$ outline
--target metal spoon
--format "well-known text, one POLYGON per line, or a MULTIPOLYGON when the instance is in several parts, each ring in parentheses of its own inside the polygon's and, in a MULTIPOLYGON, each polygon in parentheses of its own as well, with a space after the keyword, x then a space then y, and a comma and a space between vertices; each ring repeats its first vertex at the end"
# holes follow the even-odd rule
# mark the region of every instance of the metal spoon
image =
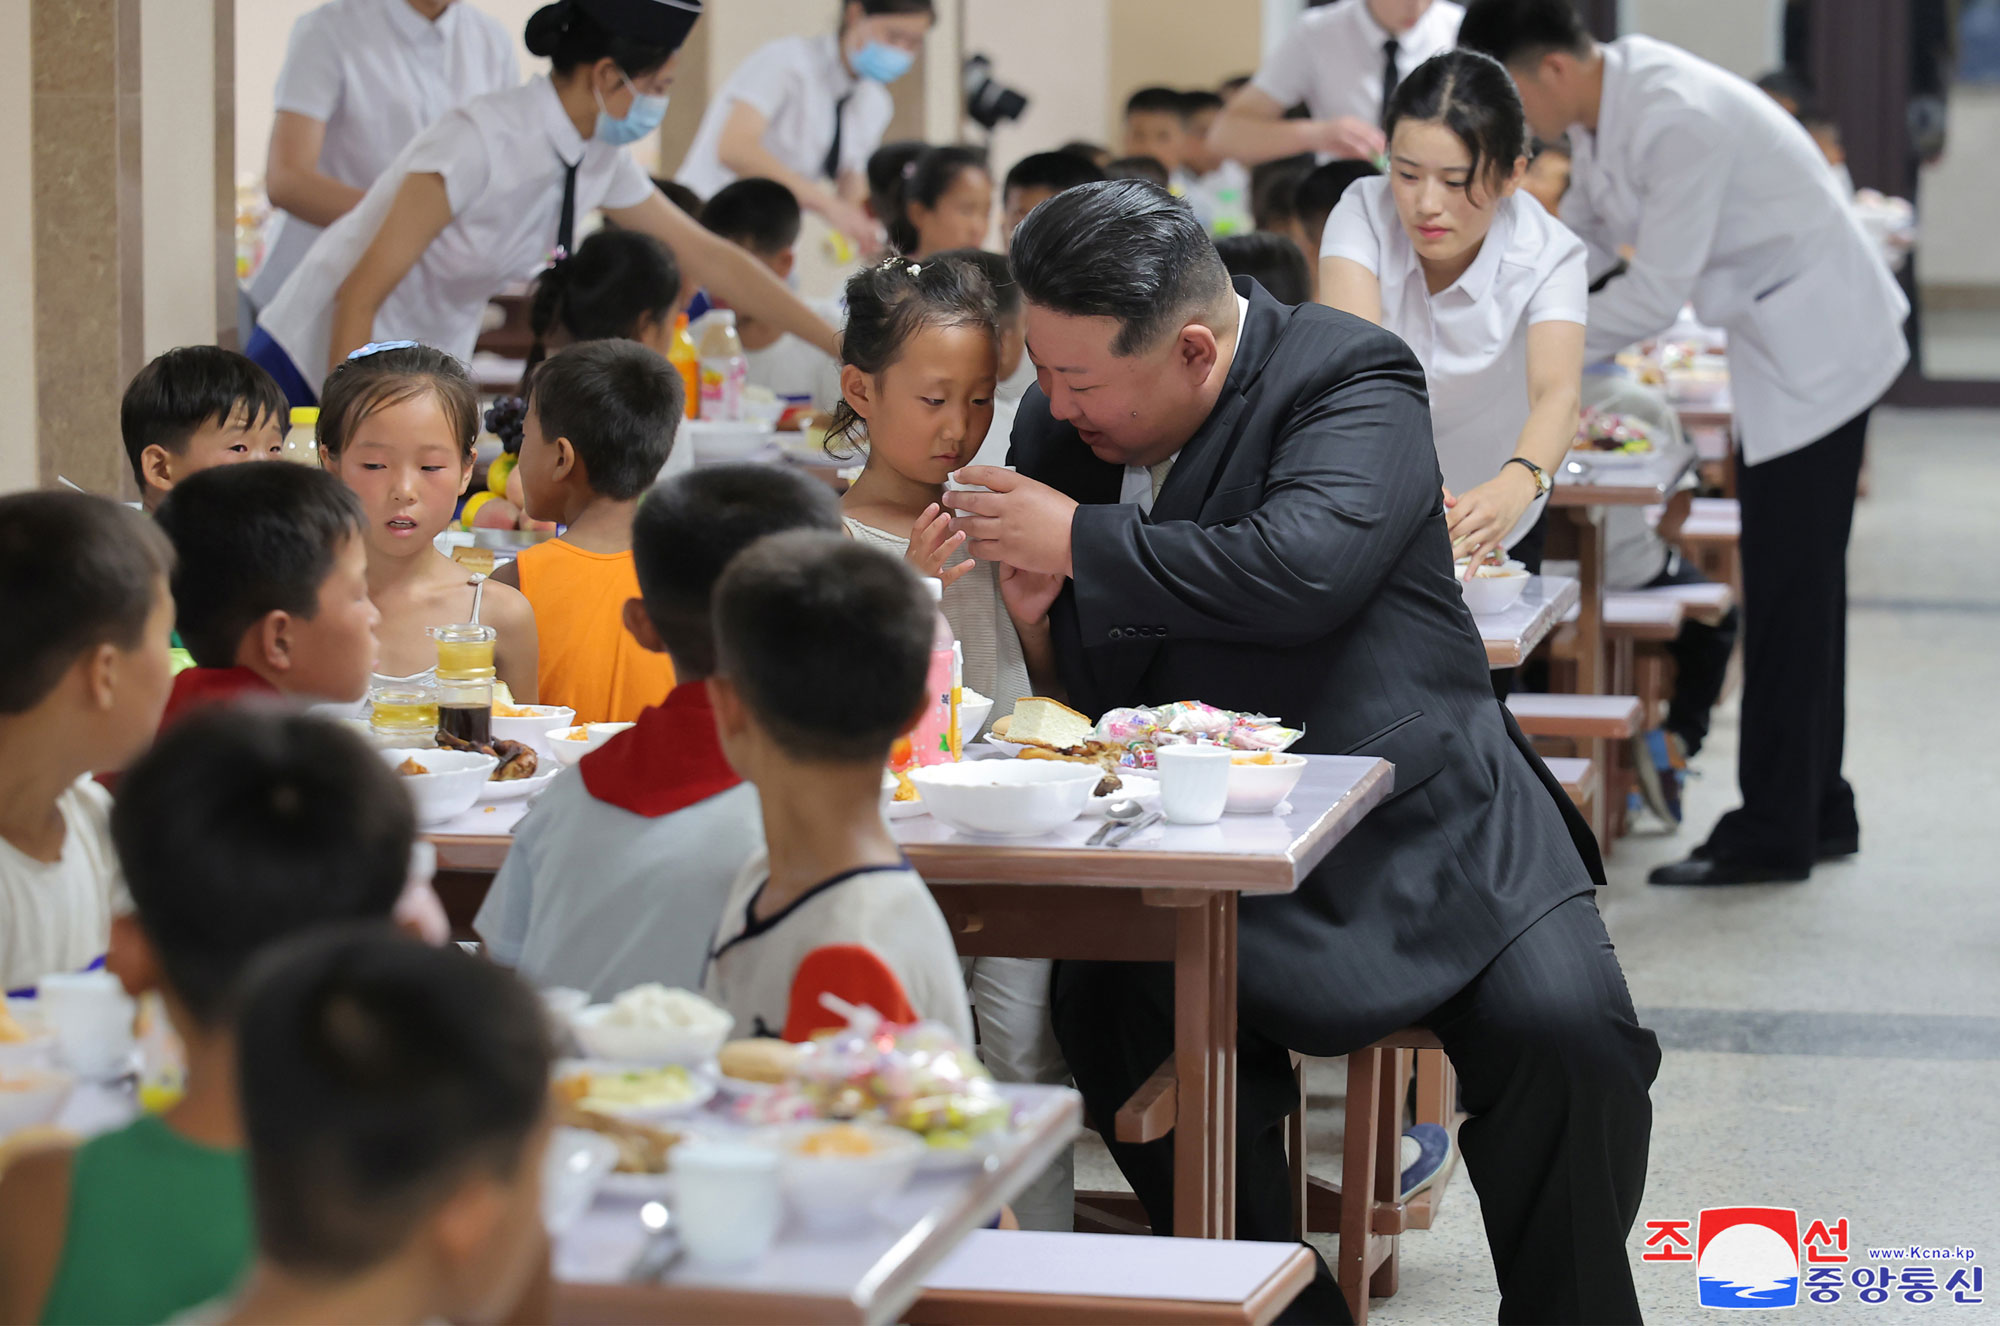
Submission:
POLYGON ((1143 805, 1137 800, 1127 798, 1111 802, 1105 809, 1105 822, 1086 841, 1085 846, 1099 846, 1111 831, 1121 826, 1138 820, 1144 813, 1143 805))
POLYGON ((1115 841, 1107 840, 1106 847, 1121 847, 1133 840, 1137 835, 1162 822, 1165 818, 1162 812, 1156 810, 1148 813, 1136 821, 1119 826, 1115 841))
POLYGON ((639 1220, 650 1233, 648 1242, 634 1261, 626 1277, 628 1283, 643 1284, 655 1282, 682 1257, 685 1249, 678 1233, 677 1223, 669 1207, 659 1201, 649 1201, 640 1209, 639 1220))

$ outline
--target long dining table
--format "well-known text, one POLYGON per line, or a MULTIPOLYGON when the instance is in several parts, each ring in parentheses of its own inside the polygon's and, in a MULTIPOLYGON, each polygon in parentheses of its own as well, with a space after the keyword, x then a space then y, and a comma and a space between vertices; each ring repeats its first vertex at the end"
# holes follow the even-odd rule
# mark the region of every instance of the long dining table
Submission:
POLYGON ((1603 648, 1605 575, 1604 509, 1613 506, 1647 506, 1666 502, 1696 458, 1691 447, 1661 449, 1636 460, 1610 459, 1574 450, 1561 468, 1548 505, 1571 522, 1575 537, 1580 586, 1578 631, 1577 690, 1580 694, 1603 694, 1606 683, 1603 648))
MULTIPOLYGON (((1393 788, 1393 766, 1378 758, 1311 755, 1299 784, 1275 813, 1225 816, 1214 826, 1156 825, 1116 848, 1085 844, 1097 823, 1084 818, 1038 838, 998 839, 967 836, 924 814, 896 820, 891 826, 913 866, 930 885, 962 955, 1167 962, 1175 969, 1175 1048, 1172 1056, 1117 1116, 1120 1140, 1140 1141, 1175 1134, 1175 1233, 1228 1239, 1234 1232, 1237 920, 1240 897, 1291 893, 1393 788)), ((437 889, 456 928, 469 937, 471 921, 509 847, 519 802, 472 810, 426 834, 438 851, 437 889)))

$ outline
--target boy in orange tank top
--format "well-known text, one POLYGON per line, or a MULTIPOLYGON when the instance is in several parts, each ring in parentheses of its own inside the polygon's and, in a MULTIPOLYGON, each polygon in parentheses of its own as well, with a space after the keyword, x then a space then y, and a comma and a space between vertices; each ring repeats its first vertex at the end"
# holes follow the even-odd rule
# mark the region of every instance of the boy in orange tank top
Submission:
POLYGON ((567 526, 560 537, 527 549, 491 578, 520 589, 534 608, 539 640, 539 702, 574 708, 578 723, 634 720, 674 686, 669 657, 643 648, 623 627, 624 604, 641 596, 632 555, 632 524, 637 505, 666 462, 684 406, 680 374, 659 355, 635 341, 607 340, 576 344, 539 365, 529 382, 519 467, 528 515, 567 526))

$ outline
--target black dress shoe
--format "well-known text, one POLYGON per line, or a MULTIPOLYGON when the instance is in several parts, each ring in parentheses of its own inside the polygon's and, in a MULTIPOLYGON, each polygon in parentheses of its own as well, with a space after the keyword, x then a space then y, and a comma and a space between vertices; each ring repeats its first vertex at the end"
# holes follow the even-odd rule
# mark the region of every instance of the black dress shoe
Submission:
MULTIPOLYGON (((1841 836, 1822 837, 1816 845, 1815 862, 1825 862, 1846 858, 1859 853, 1858 833, 1841 836)), ((1713 850, 1705 843, 1691 850, 1688 860, 1708 860, 1713 858, 1713 850)))
POLYGON ((1809 877, 1809 869, 1763 866, 1720 860, 1710 857, 1692 856, 1685 860, 1657 867, 1648 874, 1648 883, 1660 885, 1730 885, 1801 881, 1809 877))

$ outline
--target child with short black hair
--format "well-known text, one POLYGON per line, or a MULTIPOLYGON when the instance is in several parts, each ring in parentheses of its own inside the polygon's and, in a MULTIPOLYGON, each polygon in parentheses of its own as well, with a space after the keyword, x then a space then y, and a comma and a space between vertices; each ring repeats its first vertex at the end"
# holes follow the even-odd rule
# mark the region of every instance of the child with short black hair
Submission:
MULTIPOLYGON (((705 227, 752 253, 782 280, 792 276, 803 215, 797 199, 785 185, 769 179, 750 177, 737 180, 718 191, 702 213, 705 227)), ((748 365, 747 381, 770 391, 782 401, 807 403, 815 410, 829 410, 839 395, 837 362, 817 346, 739 311, 736 325, 748 365)), ((837 308, 807 301, 836 326, 841 321, 837 308)))
POLYGON ((1216 240, 1216 248, 1231 276, 1248 276, 1255 280, 1280 303, 1294 305, 1309 303, 1313 297, 1311 272, 1297 246, 1286 237, 1268 232, 1253 231, 1245 234, 1226 236, 1216 240))
POLYGON ((199 345, 172 349, 155 358, 136 374, 125 390, 119 411, 123 441, 144 510, 153 511, 178 481, 209 467, 279 456, 289 415, 283 391, 264 369, 240 353, 214 346, 199 345))
POLYGON ((1250 170, 1240 162, 1224 155, 1209 145, 1209 130, 1226 103, 1222 93, 1201 88, 1181 93, 1181 111, 1186 134, 1181 185, 1185 197, 1206 229, 1217 238, 1248 232, 1252 227, 1250 203, 1250 170))
POLYGON ((795 529, 842 530, 839 505, 829 488, 805 475, 765 464, 711 466, 679 475, 648 493, 635 516, 631 541, 640 594, 624 605, 625 627, 642 648, 667 653, 678 681, 673 690, 548 788, 515 830, 513 844, 474 922, 488 954, 537 985, 582 988, 601 1001, 642 982, 697 988, 728 889, 763 839, 756 793, 731 770, 721 751, 704 681, 715 669, 710 596, 729 559, 765 535, 795 529))
POLYGON ((237 1066, 255 1207, 258 1256, 247 1284, 224 1320, 243 1323, 492 1321, 508 1313, 547 1261, 541 1210, 541 1165, 551 1131, 548 1084, 552 1055, 539 1002, 517 979, 452 947, 437 949, 373 928, 347 928, 301 938, 267 955, 248 980, 238 1030, 237 1066))
POLYGON ((368 593, 380 615, 376 680, 384 684, 421 684, 433 676, 437 654, 430 628, 457 623, 487 624, 496 630, 494 665, 518 704, 537 702, 537 638, 533 611, 517 589, 489 582, 436 549, 434 541, 453 521, 457 502, 471 484, 481 414, 476 387, 456 357, 422 345, 393 345, 356 352, 329 376, 322 390, 317 435, 323 465, 360 499, 366 515, 365 535, 368 593))
POLYGON ((520 590, 535 610, 540 703, 573 708, 577 723, 631 721, 673 687, 673 669, 665 655, 643 650, 624 630, 624 604, 640 593, 632 553, 633 518, 640 496, 652 485, 667 460, 685 404, 681 375, 665 359, 633 341, 605 340, 572 345, 540 365, 529 381, 519 466, 528 516, 566 526, 562 536, 528 548, 492 578, 520 590))
POLYGON ((1170 188, 1171 175, 1168 167, 1157 158, 1150 155, 1130 155, 1117 158, 1110 162, 1106 168, 1106 178, 1113 180, 1134 179, 1147 181, 1163 189, 1170 188))
POLYGON ((185 1052, 187 1092, 174 1107, 69 1149, 33 1153, 14 1162, 0 1182, 0 1320, 161 1322, 229 1291, 251 1261, 251 1216, 234 1061, 233 1002, 239 978, 255 954, 273 941, 326 923, 363 920, 385 925, 407 877, 415 828, 410 800, 375 750, 334 722, 262 707, 195 715, 167 732, 123 779, 111 826, 135 911, 116 920, 108 964, 134 994, 158 989, 185 1052))
POLYGON ((1183 94, 1171 87, 1154 86, 1138 89, 1128 98, 1123 113, 1123 156, 1128 157, 1151 157, 1160 163, 1170 177, 1182 168, 1187 148, 1188 133, 1185 119, 1183 94))
POLYGON ((990 228, 994 188, 985 150, 968 145, 952 144, 928 148, 905 167, 893 193, 893 216, 886 225, 891 248, 919 260, 946 250, 981 246, 990 228))
POLYGON ((1316 281, 1321 243, 1328 218, 1348 187, 1357 181, 1377 176, 1382 172, 1371 162, 1351 159, 1330 161, 1317 166, 1298 179, 1294 192, 1294 207, 1297 229, 1293 238, 1316 281))
POLYGON ((893 1020, 914 1016, 938 1021, 969 1046, 972 1033, 963 980, 950 931, 923 881, 911 868, 881 814, 881 781, 892 744, 916 722, 925 704, 936 608, 912 570, 884 552, 826 532, 800 531, 767 537, 732 560, 716 588, 713 614, 718 671, 708 681, 722 746, 732 767, 758 789, 767 848, 749 861, 730 892, 716 936, 706 982, 710 996, 732 1013, 742 1034, 793 1035, 795 1010, 811 1021, 824 1020, 809 991, 794 988, 801 966, 818 950, 835 946, 846 960, 819 989, 862 997, 893 1020), (840 703, 825 703, 824 679, 842 677, 840 703), (903 1000, 881 997, 885 984, 903 1000))
POLYGON ((377 611, 368 595, 366 515, 356 495, 329 473, 279 460, 207 470, 179 484, 156 514, 177 555, 172 582, 179 634, 198 665, 177 674, 161 725, 170 725, 191 708, 248 694, 282 693, 307 702, 353 703, 365 696, 376 655, 377 611))
POLYGON ((0 670, 0 992, 26 989, 49 973, 79 970, 104 957, 114 911, 124 895, 109 835, 110 799, 89 774, 120 769, 149 744, 172 684, 168 650, 175 609, 168 588, 174 552, 151 520, 115 502, 75 492, 37 491, 0 496, 0 619, 17 626, 6 667, 0 670))
POLYGON ((1068 188, 1104 180, 1104 172, 1093 159, 1070 150, 1033 153, 1020 159, 1007 171, 1002 191, 1003 214, 1002 227, 1003 247, 1010 244, 1014 230, 1034 207, 1068 188))

